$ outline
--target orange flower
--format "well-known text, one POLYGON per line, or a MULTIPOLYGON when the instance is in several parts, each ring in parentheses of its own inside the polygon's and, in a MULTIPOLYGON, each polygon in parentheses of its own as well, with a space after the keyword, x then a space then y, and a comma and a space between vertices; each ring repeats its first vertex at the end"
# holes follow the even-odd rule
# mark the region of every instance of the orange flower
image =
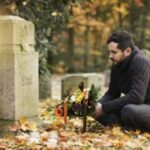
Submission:
POLYGON ((62 106, 57 106, 54 111, 55 115, 59 117, 62 117, 63 115, 63 110, 62 106))

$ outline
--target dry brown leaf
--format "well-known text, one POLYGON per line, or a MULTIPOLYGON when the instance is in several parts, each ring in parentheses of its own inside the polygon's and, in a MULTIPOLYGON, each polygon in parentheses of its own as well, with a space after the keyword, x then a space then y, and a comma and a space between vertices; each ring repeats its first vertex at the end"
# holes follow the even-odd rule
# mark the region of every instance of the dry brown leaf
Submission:
POLYGON ((148 133, 144 133, 143 136, 149 139, 150 139, 150 134, 148 133))
POLYGON ((139 142, 142 142, 147 140, 147 138, 141 135, 138 135, 138 138, 139 142))
POLYGON ((20 125, 18 124, 14 124, 9 126, 8 125, 9 130, 13 132, 15 132, 19 130, 20 130, 20 125))
POLYGON ((78 134, 74 133, 76 132, 70 131, 64 131, 66 130, 62 131, 59 133, 61 137, 72 137, 78 134))
POLYGON ((123 149, 124 145, 124 144, 121 140, 117 139, 114 139, 112 142, 114 147, 118 149, 123 149))
POLYGON ((47 127, 46 126, 45 131, 50 131, 60 129, 57 127, 55 127, 51 125, 47 127))
POLYGON ((142 132, 139 130, 137 130, 135 131, 130 133, 136 134, 134 135, 138 135, 142 132))
POLYGON ((60 136, 58 140, 60 142, 67 142, 68 141, 68 137, 62 137, 60 136))
POLYGON ((64 125, 64 121, 62 117, 58 117, 57 120, 56 120, 52 123, 53 127, 55 127, 64 128, 65 124, 64 125))
POLYGON ((48 132, 43 132, 41 135, 41 142, 49 141, 48 140, 48 132))
POLYGON ((107 147, 109 147, 113 145, 111 141, 107 140, 108 141, 103 141, 102 144, 102 146, 107 147))
POLYGON ((23 144, 27 144, 28 138, 30 136, 26 135, 18 135, 20 136, 16 136, 16 143, 23 144))
POLYGON ((22 123, 20 127, 22 131, 26 132, 27 131, 31 131, 30 126, 27 122, 23 124, 22 123))
POLYGON ((0 146, 0 150, 7 150, 8 148, 9 147, 5 144, 1 144, 0 146))

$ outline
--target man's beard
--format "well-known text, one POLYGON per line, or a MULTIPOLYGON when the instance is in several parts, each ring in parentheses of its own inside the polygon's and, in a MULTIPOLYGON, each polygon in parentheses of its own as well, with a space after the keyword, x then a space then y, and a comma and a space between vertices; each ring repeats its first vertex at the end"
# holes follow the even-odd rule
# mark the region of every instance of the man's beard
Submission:
POLYGON ((113 59, 111 59, 112 66, 113 65, 117 65, 118 63, 119 62, 113 59))
POLYGON ((116 61, 115 59, 111 58, 111 61, 113 65, 116 65, 123 61, 125 59, 124 55, 119 59, 121 60, 116 61))

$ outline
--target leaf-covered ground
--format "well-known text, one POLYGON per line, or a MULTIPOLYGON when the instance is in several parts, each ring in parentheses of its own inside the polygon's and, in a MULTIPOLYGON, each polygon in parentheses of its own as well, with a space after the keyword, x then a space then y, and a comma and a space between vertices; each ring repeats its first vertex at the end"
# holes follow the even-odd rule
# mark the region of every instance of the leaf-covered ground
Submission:
POLYGON ((47 100, 40 103, 40 112, 39 116, 43 123, 38 123, 24 118, 20 118, 15 124, 9 125, 7 129, 4 129, 8 132, 0 139, 0 150, 40 150, 150 150, 150 133, 142 133, 138 130, 133 132, 126 131, 117 126, 111 127, 104 127, 92 118, 88 117, 87 133, 82 133, 82 118, 71 118, 66 126, 64 123, 63 118, 57 117, 55 116, 53 111, 47 111, 47 108, 54 105, 51 100, 47 100))

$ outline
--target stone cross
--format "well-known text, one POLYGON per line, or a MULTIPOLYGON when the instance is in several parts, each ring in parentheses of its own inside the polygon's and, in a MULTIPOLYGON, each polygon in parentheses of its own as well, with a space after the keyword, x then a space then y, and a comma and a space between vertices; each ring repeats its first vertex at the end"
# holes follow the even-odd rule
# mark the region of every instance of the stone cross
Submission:
POLYGON ((34 25, 29 21, 27 21, 19 17, 15 16, 0 16, 0 119, 16 120, 21 117, 33 117, 38 115, 38 91, 39 93, 38 85, 38 53, 34 51, 34 47, 35 43, 34 38, 34 25))

